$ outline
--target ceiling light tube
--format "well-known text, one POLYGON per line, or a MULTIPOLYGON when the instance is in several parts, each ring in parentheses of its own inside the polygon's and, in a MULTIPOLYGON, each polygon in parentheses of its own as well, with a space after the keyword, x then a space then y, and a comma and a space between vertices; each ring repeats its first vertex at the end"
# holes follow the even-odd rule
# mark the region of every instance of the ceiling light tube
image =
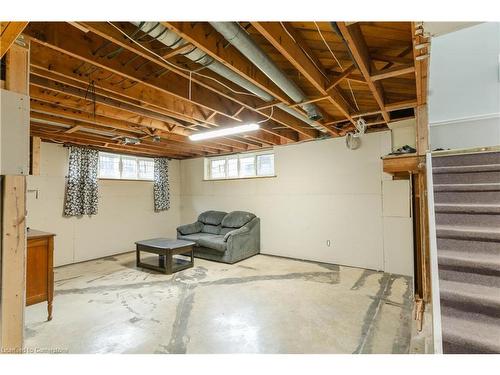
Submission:
POLYGON ((220 129, 201 133, 193 134, 189 136, 189 140, 196 141, 232 135, 247 132, 258 130, 260 127, 258 124, 253 123, 249 124, 243 125, 233 127, 220 129))

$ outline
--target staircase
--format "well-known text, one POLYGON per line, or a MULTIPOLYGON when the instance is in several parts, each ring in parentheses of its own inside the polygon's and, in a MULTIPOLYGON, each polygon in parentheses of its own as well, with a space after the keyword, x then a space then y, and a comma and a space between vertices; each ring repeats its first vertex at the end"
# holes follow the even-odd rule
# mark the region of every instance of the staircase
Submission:
POLYGON ((500 151, 486 153, 464 154, 446 156, 432 156, 433 174, 440 295, 441 301, 443 353, 500 353, 500 151))

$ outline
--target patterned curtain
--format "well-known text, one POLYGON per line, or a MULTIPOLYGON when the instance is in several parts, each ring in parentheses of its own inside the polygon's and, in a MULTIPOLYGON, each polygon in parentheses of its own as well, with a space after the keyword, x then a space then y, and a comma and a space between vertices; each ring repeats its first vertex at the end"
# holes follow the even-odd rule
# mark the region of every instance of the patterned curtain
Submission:
POLYGON ((154 184, 153 188, 154 198, 154 210, 157 212, 170 209, 169 183, 168 176, 168 158, 154 158, 154 184))
POLYGON ((93 215, 97 214, 98 196, 98 183, 97 179, 98 171, 98 151, 96 150, 79 147, 70 147, 68 181, 67 182, 64 215, 67 216, 93 215))

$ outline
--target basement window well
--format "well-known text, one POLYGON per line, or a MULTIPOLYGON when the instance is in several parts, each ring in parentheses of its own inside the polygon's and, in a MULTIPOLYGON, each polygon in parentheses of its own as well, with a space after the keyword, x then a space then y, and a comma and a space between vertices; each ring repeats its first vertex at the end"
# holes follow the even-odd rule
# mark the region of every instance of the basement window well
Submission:
POLYGON ((152 158, 138 157, 101 152, 99 154, 99 172, 98 177, 101 179, 133 180, 153 181, 154 177, 154 161, 152 158))
POLYGON ((225 180, 266 177, 275 177, 274 154, 272 151, 264 151, 266 152, 237 154, 218 157, 205 158, 204 180, 225 180))

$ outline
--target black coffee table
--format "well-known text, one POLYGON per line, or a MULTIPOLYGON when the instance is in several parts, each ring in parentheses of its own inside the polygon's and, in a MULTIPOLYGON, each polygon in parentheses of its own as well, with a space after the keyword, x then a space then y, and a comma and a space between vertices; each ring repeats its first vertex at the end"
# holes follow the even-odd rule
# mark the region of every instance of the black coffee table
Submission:
POLYGON ((195 242, 174 239, 162 238, 156 238, 136 242, 136 263, 137 267, 149 269, 161 272, 167 274, 171 274, 194 266, 194 260, 193 248, 195 242), (159 256, 159 262, 158 266, 153 265, 141 262, 140 257, 140 251, 156 254, 159 256), (174 257, 177 255, 188 255, 190 260, 186 260, 179 257, 174 257))

